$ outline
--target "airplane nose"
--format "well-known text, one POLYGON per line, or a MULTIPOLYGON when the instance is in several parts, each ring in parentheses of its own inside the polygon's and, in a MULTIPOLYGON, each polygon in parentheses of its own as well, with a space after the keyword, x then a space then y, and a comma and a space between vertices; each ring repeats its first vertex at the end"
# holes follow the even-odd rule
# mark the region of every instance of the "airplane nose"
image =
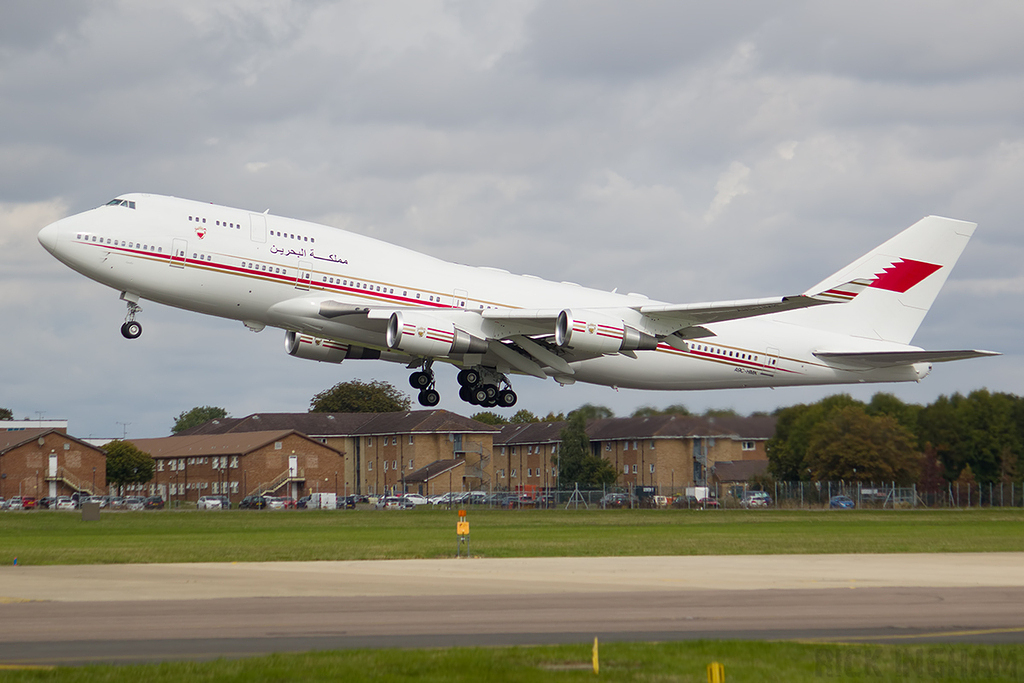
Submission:
POLYGON ((52 254, 56 252, 60 230, 56 222, 45 227, 39 232, 37 237, 39 242, 46 250, 52 254))

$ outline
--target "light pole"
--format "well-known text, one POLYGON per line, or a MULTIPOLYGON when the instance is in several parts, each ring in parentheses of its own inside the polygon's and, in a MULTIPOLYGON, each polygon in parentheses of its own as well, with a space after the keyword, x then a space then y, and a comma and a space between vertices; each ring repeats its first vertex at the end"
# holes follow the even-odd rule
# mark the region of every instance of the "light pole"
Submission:
POLYGON ((95 495, 96 490, 95 477, 96 471, 96 467, 92 467, 92 490, 90 494, 95 495))

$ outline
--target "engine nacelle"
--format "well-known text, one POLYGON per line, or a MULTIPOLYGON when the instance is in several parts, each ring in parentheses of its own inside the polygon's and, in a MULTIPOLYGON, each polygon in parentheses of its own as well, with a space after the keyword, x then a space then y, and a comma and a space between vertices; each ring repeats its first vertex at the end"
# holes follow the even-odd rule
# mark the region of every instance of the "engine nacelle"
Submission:
POLYGON ((396 311, 390 317, 386 333, 386 340, 388 347, 415 356, 435 357, 459 354, 481 354, 487 352, 487 342, 457 327, 450 321, 412 311, 396 311))
POLYGON ((637 350, 653 350, 657 348, 658 342, 656 338, 627 325, 620 319, 616 319, 591 311, 575 311, 567 309, 561 312, 556 320, 555 341, 558 346, 585 353, 598 354, 606 354, 637 350))
POLYGON ((346 344, 332 340, 320 338, 291 331, 286 331, 285 338, 285 349, 288 354, 295 357, 323 362, 340 363, 346 359, 364 359, 371 360, 380 359, 382 352, 364 347, 346 344))

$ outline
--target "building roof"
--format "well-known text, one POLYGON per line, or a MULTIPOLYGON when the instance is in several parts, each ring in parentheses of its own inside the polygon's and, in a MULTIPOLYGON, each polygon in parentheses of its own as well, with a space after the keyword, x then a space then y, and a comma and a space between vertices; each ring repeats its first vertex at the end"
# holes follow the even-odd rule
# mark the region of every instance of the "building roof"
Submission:
POLYGON ((450 459, 446 460, 436 461, 425 466, 404 477, 405 484, 412 484, 425 483, 429 480, 455 469, 465 464, 465 460, 461 459, 450 459))
POLYGON ((231 433, 225 434, 202 434, 144 439, 134 439, 128 440, 142 451, 148 453, 155 458, 175 458, 205 456, 245 455, 292 435, 296 435, 304 439, 312 441, 321 447, 341 454, 337 451, 294 430, 276 430, 274 431, 231 433))
POLYGON ((713 466, 713 476, 721 482, 744 482, 749 481, 752 477, 765 474, 767 472, 768 460, 739 460, 737 461, 722 461, 716 462, 713 466))
POLYGON ((237 433, 272 430, 294 430, 316 438, 334 437, 429 433, 495 433, 498 429, 445 410, 438 409, 384 413, 256 413, 243 418, 220 418, 182 432, 181 435, 237 433))
MULTIPOLYGON (((695 438, 768 439, 774 434, 776 418, 768 416, 744 417, 712 417, 669 415, 658 415, 646 417, 614 418, 591 420, 587 423, 587 433, 590 440, 599 441, 676 438, 695 438)), ((495 445, 510 445, 558 442, 567 422, 554 422, 502 425, 494 441, 495 445)))
POLYGON ((36 428, 31 429, 0 431, 0 455, 40 438, 51 434, 55 434, 86 447, 103 453, 102 449, 94 446, 82 440, 67 434, 60 428, 36 428))

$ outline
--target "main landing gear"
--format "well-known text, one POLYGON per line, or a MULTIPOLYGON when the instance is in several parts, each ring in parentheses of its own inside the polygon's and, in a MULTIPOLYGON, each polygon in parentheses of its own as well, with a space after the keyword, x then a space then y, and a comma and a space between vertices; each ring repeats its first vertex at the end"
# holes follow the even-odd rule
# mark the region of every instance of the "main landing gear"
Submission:
POLYGON ((440 400, 440 395, 434 388, 434 374, 431 367, 431 362, 427 361, 424 365, 424 370, 415 372, 410 376, 409 381, 411 387, 419 390, 418 401, 421 405, 428 407, 436 406, 440 400))
POLYGON ((486 368, 466 368, 459 372, 457 379, 461 387, 459 394, 461 399, 473 405, 478 405, 484 407, 499 407, 506 408, 514 406, 517 401, 517 397, 505 375, 486 368))
POLYGON ((142 327, 140 323, 135 320, 135 315, 143 310, 136 302, 127 301, 128 312, 125 321, 120 329, 122 335, 127 339, 135 339, 142 335, 142 327))
MULTIPOLYGON (((470 404, 485 407, 495 407, 508 408, 516 405, 517 397, 505 375, 489 368, 474 367, 464 369, 458 373, 458 381, 460 385, 459 397, 470 404)), ((419 390, 418 401, 422 406, 431 407, 438 405, 441 397, 434 387, 435 381, 431 360, 426 360, 421 369, 412 373, 409 378, 410 387, 419 390)))

